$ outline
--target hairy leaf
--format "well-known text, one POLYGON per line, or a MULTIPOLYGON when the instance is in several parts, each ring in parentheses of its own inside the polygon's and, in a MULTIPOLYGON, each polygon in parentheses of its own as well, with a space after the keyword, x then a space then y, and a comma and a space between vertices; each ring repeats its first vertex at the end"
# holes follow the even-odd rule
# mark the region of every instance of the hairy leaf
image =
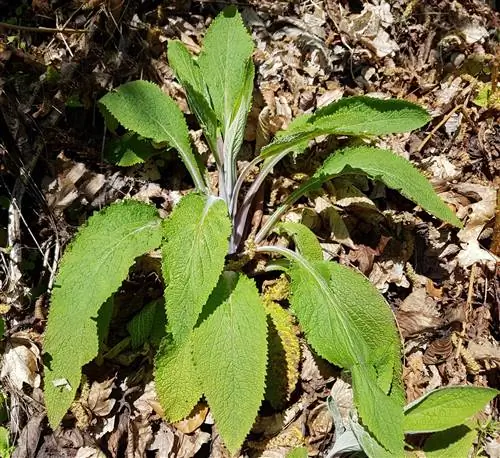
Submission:
POLYGON ((252 40, 244 25, 240 15, 235 6, 228 6, 217 16, 208 29, 204 39, 202 52, 197 60, 210 94, 214 109, 221 124, 224 134, 231 123, 239 107, 237 106, 245 81, 242 77, 246 72, 247 63, 251 57, 254 47, 252 40))
POLYGON ((198 373, 194 365, 192 353, 193 347, 191 335, 180 344, 175 343, 169 334, 163 340, 157 353, 155 359, 155 385, 159 400, 167 419, 171 422, 178 421, 188 416, 201 397, 202 395, 200 380, 198 373))
POLYGON ((161 224, 155 208, 140 202, 130 200, 114 204, 91 217, 68 248, 63 256, 53 291, 44 344, 46 357, 45 380, 45 397, 50 424, 54 429, 58 425, 73 400, 80 381, 82 366, 89 362, 98 354, 98 337, 96 319, 101 305, 119 288, 135 258, 160 245, 161 239, 161 224))
POLYGON ((359 147, 348 147, 338 151, 331 155, 314 175, 312 179, 322 182, 341 174, 363 172, 373 179, 380 180, 387 186, 398 191, 404 196, 421 206, 425 210, 440 219, 456 226, 460 227, 461 223, 456 216, 438 196, 429 182, 410 162, 388 150, 364 146, 359 147))
POLYGON ((216 285, 224 264, 231 228, 226 205, 222 199, 194 194, 189 194, 182 198, 164 225, 166 241, 162 248, 162 263, 164 278, 166 284, 165 297, 169 329, 178 344, 191 333, 210 294, 216 285))
POLYGON ((192 151, 186 122, 180 109, 172 99, 153 83, 145 81, 133 81, 120 86, 100 99, 100 103, 128 130, 135 132, 142 137, 150 139, 157 143, 166 143, 177 150, 198 188, 203 191, 207 189, 204 179, 201 173, 199 164, 192 151))
POLYGON ((195 331, 193 339, 193 355, 205 395, 225 444, 232 454, 240 447, 252 426, 263 398, 267 358, 266 323, 266 314, 254 282, 246 277, 232 272, 225 272, 218 286, 212 295, 207 306, 207 315, 195 331), (235 286, 228 296, 228 284, 235 286), (228 297, 221 304, 219 300, 228 297))
MULTIPOLYGON (((236 177, 236 157, 240 150, 244 137, 248 112, 250 111, 252 99, 254 74, 254 63, 249 58, 244 72, 243 85, 236 103, 233 118, 231 122, 225 131, 224 140, 224 159, 228 173, 225 182, 229 185, 229 189, 232 190, 236 177)), ((230 193, 228 198, 233 197, 230 193)))
POLYGON ((403 456, 403 413, 402 406, 398 404, 395 400, 385 394, 377 384, 375 369, 365 365, 355 365, 351 367, 352 376, 354 400, 362 422, 378 441, 381 445, 396 456, 403 456))
MULTIPOLYGON (((400 344, 392 312, 383 298, 364 276, 353 270, 336 263, 323 261, 311 263, 304 260, 300 263, 295 262, 289 272, 291 279, 291 305, 310 342, 319 355, 333 363, 342 367, 351 367, 356 364, 378 365, 383 362, 385 367, 388 354, 399 361, 400 344)), ((386 393, 390 387, 386 382, 383 389, 386 393)))
POLYGON ((186 91, 188 102, 191 109, 197 118, 203 130, 212 152, 217 155, 217 117, 211 106, 210 96, 206 85, 197 62, 193 58, 182 42, 177 40, 168 42, 168 60, 178 79, 186 91))
POLYGON ((400 353, 400 342, 392 313, 380 293, 360 274, 336 263, 318 262, 311 263, 296 254, 294 262, 289 272, 291 279, 291 305, 310 343, 318 354, 336 365, 356 371, 359 366, 365 368, 370 379, 361 384, 358 377, 357 382, 361 387, 357 396, 356 403, 363 422, 381 444, 392 451, 396 451, 396 437, 402 437, 402 422, 398 420, 396 405, 401 412, 403 404, 399 379, 400 353), (384 422, 393 424, 392 435, 385 436, 380 426, 384 422), (373 403, 373 396, 386 405, 374 416, 373 403))
POLYGON ((277 136, 276 140, 261 150, 261 156, 266 157, 286 151, 294 151, 297 145, 302 145, 306 142, 319 136, 328 134, 357 136, 364 135, 380 135, 410 131, 421 127, 430 121, 430 117, 426 111, 417 105, 403 100, 392 99, 384 100, 363 96, 356 96, 342 99, 318 110, 314 114, 302 119, 300 123, 289 131, 284 131, 277 136))
POLYGON ((268 358, 269 362, 268 366, 265 397, 275 409, 282 409, 295 389, 299 377, 300 349, 299 341, 291 315, 277 303, 264 299, 264 302, 267 314, 268 328, 268 358))
POLYGON ((321 246, 318 241, 316 235, 306 226, 300 223, 289 222, 285 222, 277 225, 277 233, 285 233, 292 236, 296 247, 301 255, 308 260, 312 262, 317 261, 323 261, 323 255, 321 246))
POLYGON ((474 430, 465 425, 462 425, 452 428, 432 434, 426 441, 424 446, 425 458, 447 458, 451 457, 456 458, 468 458, 474 442, 477 437, 478 433, 474 430))
POLYGON ((404 429, 406 433, 420 433, 440 431, 462 424, 470 417, 484 408, 487 403, 500 393, 496 389, 468 386, 451 386, 434 390, 426 394, 409 405, 405 408, 404 429))

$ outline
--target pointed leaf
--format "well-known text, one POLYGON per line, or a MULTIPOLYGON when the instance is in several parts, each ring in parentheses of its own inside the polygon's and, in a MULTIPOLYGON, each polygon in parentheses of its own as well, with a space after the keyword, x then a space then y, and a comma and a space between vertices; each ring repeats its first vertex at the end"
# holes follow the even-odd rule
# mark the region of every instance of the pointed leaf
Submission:
MULTIPOLYGON (((247 116, 250 110, 252 101, 254 73, 254 65, 250 58, 245 68, 242 87, 235 105, 235 110, 231 122, 225 131, 224 140, 224 161, 227 163, 226 170, 230 171, 226 179, 226 183, 230 185, 231 190, 236 179, 236 157, 240 150, 244 137, 247 120, 247 116)), ((233 196, 229 195, 229 198, 233 196)))
POLYGON ((410 162, 388 150, 370 147, 362 146, 360 147, 347 147, 332 154, 315 174, 312 179, 322 182, 341 174, 355 173, 360 171, 367 174, 370 178, 380 180, 387 186, 398 191, 404 196, 419 205, 425 210, 440 219, 456 226, 460 227, 461 223, 456 216, 438 196, 430 183, 410 162))
POLYGON ((203 46, 198 62, 209 91, 215 111, 225 133, 234 118, 235 113, 238 109, 237 104, 245 81, 243 77, 248 61, 251 57, 254 47, 252 40, 244 25, 240 15, 235 6, 228 6, 217 16, 208 29, 204 39, 203 46))
POLYGON ((392 99, 384 100, 363 96, 356 96, 342 99, 322 108, 301 121, 301 129, 295 128, 282 132, 273 143, 262 149, 261 155, 265 157, 287 151, 293 151, 297 146, 322 135, 332 134, 337 135, 380 135, 410 131, 421 127, 430 121, 430 117, 426 111, 417 105, 403 100, 392 99))
POLYGON ((175 422, 187 417, 200 399, 202 395, 200 381, 197 370, 194 365, 192 353, 193 347, 191 338, 186 339, 183 343, 178 345, 172 340, 171 336, 167 336, 163 339, 155 358, 155 386, 159 400, 168 421, 175 422))
POLYGON ((100 103, 128 130, 135 132, 142 137, 150 139, 157 143, 166 143, 177 150, 198 188, 203 191, 207 190, 205 182, 200 170, 199 164, 192 151, 186 122, 180 109, 172 99, 153 83, 145 81, 133 81, 120 86, 100 99, 100 103))
MULTIPOLYGON (((252 426, 263 398, 265 381, 267 344, 266 337, 266 315, 256 287, 253 281, 240 274, 233 289, 226 301, 217 304, 218 300, 228 294, 219 292, 228 288, 221 284, 209 299, 214 303, 207 308, 214 311, 206 317, 195 331, 193 339, 193 355, 205 395, 225 444, 232 454, 241 446, 252 426)), ((223 275, 220 282, 234 284, 236 274, 231 272, 223 275)))
POLYGON ((209 144, 212 153, 217 155, 217 117, 211 106, 210 97, 207 86, 204 81, 199 67, 182 42, 177 40, 168 42, 168 60, 178 79, 186 91, 188 102, 191 109, 197 118, 203 130, 209 144))
MULTIPOLYGON (((325 261, 310 263, 303 259, 300 264, 296 262, 289 271, 291 279, 291 305, 309 341, 320 356, 341 367, 351 367, 356 364, 378 364, 385 361, 388 354, 399 360, 400 343, 392 312, 383 298, 364 276, 353 270, 337 263, 325 261)), ((390 388, 387 382, 383 388, 386 393, 390 388)))
POLYGON ((477 431, 474 430, 465 425, 461 425, 456 427, 452 428, 432 434, 426 441, 424 446, 425 458, 447 458, 451 457, 456 458, 469 458, 472 446, 478 435, 477 431))
POLYGON ((231 228, 226 205, 222 199, 194 194, 190 194, 183 197, 165 223, 165 233, 166 241, 162 248, 162 263, 164 279, 167 286, 165 292, 167 316, 169 323, 169 329, 177 343, 181 343, 190 333, 194 327, 205 303, 216 285, 224 264, 231 228))
POLYGON ((376 374, 373 368, 361 365, 355 365, 351 368, 353 383, 353 388, 354 400, 362 422, 378 441, 381 445, 395 456, 403 456, 403 411, 402 406, 384 393, 377 384, 376 374))
POLYGON ((277 227, 277 233, 285 233, 292 236, 297 249, 302 256, 308 260, 313 262, 315 261, 323 261, 323 254, 321 246, 318 241, 316 236, 305 224, 290 222, 279 223, 277 227))
POLYGON ((450 386, 431 391, 407 406, 405 410, 404 429, 406 433, 421 433, 439 431, 454 427, 464 423, 470 417, 483 409, 487 403, 497 396, 500 392, 495 389, 469 386, 450 386))
POLYGON ((357 405, 365 425, 375 436, 378 441, 392 451, 396 451, 396 437, 402 436, 401 421, 397 420, 397 405, 401 412, 403 405, 399 387, 400 346, 399 337, 392 313, 379 292, 360 274, 336 263, 322 262, 311 263, 295 254, 294 264, 289 271, 291 279, 291 305, 310 343, 320 356, 339 366, 356 370, 354 366, 362 366, 373 372, 371 384, 361 386, 365 394, 357 398, 357 405), (372 415, 371 402, 365 398, 371 394, 386 403, 385 410, 380 409, 380 419, 372 415), (393 435, 386 438, 381 436, 380 421, 399 423, 399 429, 394 426, 393 435))
POLYGON ((54 286, 44 343, 46 357, 45 380, 45 397, 50 424, 54 429, 58 425, 73 400, 80 381, 82 366, 89 362, 98 354, 98 337, 96 320, 100 307, 120 286, 135 258, 160 245, 161 239, 161 231, 160 220, 154 207, 140 202, 129 200, 114 204, 91 217, 64 254, 54 286))

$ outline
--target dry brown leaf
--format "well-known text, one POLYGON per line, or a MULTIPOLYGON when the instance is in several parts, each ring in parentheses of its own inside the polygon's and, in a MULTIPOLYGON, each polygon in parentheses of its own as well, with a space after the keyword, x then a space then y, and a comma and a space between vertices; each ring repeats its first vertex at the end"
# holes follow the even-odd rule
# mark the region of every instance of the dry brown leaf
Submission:
POLYGON ((101 382, 93 382, 90 389, 86 403, 88 408, 94 416, 103 417, 108 416, 116 403, 116 399, 110 398, 111 393, 114 387, 114 378, 101 382))
POLYGON ((7 383, 22 392, 24 383, 34 388, 39 388, 41 381, 41 377, 39 372, 40 362, 40 351, 36 345, 26 336, 22 333, 15 334, 7 341, 5 351, 2 358, 2 366, 0 374, 0 378, 9 382, 7 383))
POLYGON ((78 449, 77 454, 76 452, 75 458, 106 458, 106 456, 100 449, 88 446, 86 446, 78 449))
POLYGON ((374 265, 369 277, 370 281, 384 294, 388 289, 390 284, 394 284, 399 287, 408 288, 410 284, 405 273, 405 263, 402 261, 387 260, 382 262, 376 262, 374 265))
POLYGON ((191 434, 201 426, 204 422, 207 416, 208 412, 208 406, 200 402, 193 410, 188 417, 180 421, 172 424, 175 428, 185 434, 191 434))

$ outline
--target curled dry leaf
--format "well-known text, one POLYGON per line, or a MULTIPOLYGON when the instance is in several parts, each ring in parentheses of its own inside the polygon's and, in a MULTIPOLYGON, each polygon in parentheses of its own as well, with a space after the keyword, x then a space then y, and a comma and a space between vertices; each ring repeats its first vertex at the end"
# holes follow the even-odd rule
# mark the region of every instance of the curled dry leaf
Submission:
POLYGON ((464 228, 457 234, 459 239, 462 243, 462 249, 457 257, 459 263, 462 267, 466 268, 475 263, 499 262, 500 260, 497 256, 481 247, 479 242, 479 238, 485 226, 495 216, 496 200, 496 192, 494 188, 470 183, 463 183, 455 186, 456 190, 461 193, 478 201, 462 208, 457 212, 457 216, 462 219, 467 218, 464 228))
POLYGON ((41 380, 39 371, 40 363, 40 351, 36 345, 28 337, 21 333, 19 333, 10 338, 7 342, 5 352, 2 358, 2 366, 0 374, 0 378, 18 390, 22 392, 24 383, 33 388, 39 388, 41 380))
POLYGON ((405 265, 403 261, 398 261, 389 260, 381 262, 376 262, 374 265, 369 277, 370 281, 384 294, 388 289, 390 284, 394 284, 399 287, 408 288, 410 284, 406 276, 404 267, 405 265))
POLYGON ((366 3, 361 13, 354 15, 349 15, 344 12, 339 25, 340 30, 349 36, 353 41, 358 42, 370 49, 380 58, 387 56, 398 50, 399 46, 390 36, 385 29, 391 25, 394 21, 389 3, 383 0, 376 5, 370 3, 366 3))
POLYGON ((116 399, 110 398, 111 393, 114 387, 114 378, 101 382, 93 382, 90 389, 86 403, 88 408, 94 416, 103 417, 108 416, 116 403, 116 399))
POLYGON ((190 434, 197 430, 204 422, 207 416, 208 412, 208 406, 205 404, 199 403, 193 410, 190 415, 186 418, 180 421, 173 424, 175 428, 185 434, 190 434))
POLYGON ((435 300, 427 294, 426 288, 422 287, 418 287, 406 298, 395 313, 398 325, 402 334, 406 338, 419 333, 425 330, 434 329, 441 327, 443 323, 435 300))

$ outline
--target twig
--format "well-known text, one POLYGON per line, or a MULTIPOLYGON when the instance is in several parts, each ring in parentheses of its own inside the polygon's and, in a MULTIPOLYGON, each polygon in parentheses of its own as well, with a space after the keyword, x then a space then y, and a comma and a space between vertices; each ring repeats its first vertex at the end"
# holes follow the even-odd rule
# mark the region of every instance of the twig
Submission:
POLYGON ((0 29, 5 29, 25 31, 47 33, 67 33, 71 34, 75 33, 78 34, 89 33, 89 29, 83 29, 61 28, 63 29, 44 27, 36 27, 16 25, 2 22, 0 22, 0 29))

